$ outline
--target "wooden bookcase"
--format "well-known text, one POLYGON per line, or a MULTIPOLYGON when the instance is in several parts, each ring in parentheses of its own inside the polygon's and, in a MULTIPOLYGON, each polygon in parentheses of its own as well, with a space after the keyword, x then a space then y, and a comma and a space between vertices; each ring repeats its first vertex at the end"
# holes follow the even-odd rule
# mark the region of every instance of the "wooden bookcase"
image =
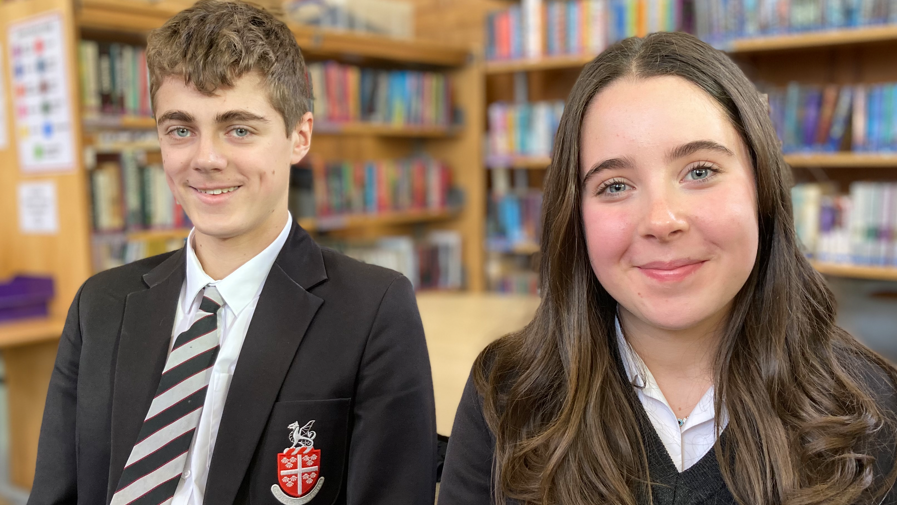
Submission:
MULTIPOLYGON (((779 86, 795 80, 804 84, 859 84, 897 81, 897 68, 893 64, 893 55, 897 48, 897 26, 875 26, 864 28, 805 33, 734 40, 725 48, 751 79, 779 86)), ((495 101, 514 101, 514 73, 525 73, 530 101, 565 99, 583 66, 592 60, 595 55, 546 58, 535 60, 489 62, 485 64, 486 106, 495 101)), ((796 181, 816 181, 821 170, 826 179, 838 182, 843 189, 853 180, 897 181, 897 156, 893 153, 863 153, 839 152, 828 154, 790 154, 785 157, 794 170, 796 181)), ((814 266, 824 275, 876 280, 897 280, 897 268, 872 267, 814 262, 814 266)), ((499 165, 529 170, 532 187, 539 187, 550 158, 517 157, 510 160, 484 160, 485 171, 499 165)), ((538 244, 521 244, 512 254, 531 254, 538 251, 538 244)))
MULTIPOLYGON (((23 0, 0 4, 0 51, 10 143, 7 149, 0 151, 0 210, 7 218, 0 221, 0 279, 22 272, 51 275, 57 284, 49 318, 0 325, 0 347, 5 361, 10 407, 12 484, 31 488, 43 405, 67 309, 81 283, 91 275, 91 225, 88 174, 80 153, 94 142, 93 132, 103 129, 155 130, 152 118, 119 116, 82 120, 78 78, 77 43, 80 38, 121 42, 137 45, 145 43, 146 34, 192 2, 165 0, 149 3, 120 0, 23 0), (13 121, 6 34, 8 25, 45 13, 59 13, 64 25, 68 81, 76 159, 74 171, 27 176, 19 170, 13 121), (17 224, 16 184, 32 180, 55 181, 58 197, 59 231, 56 235, 22 235, 17 224)), ((423 230, 448 229, 461 233, 466 290, 483 291, 483 249, 485 198, 481 169, 481 136, 483 129, 482 66, 464 45, 421 40, 397 40, 362 34, 326 32, 291 25, 307 61, 334 59, 363 66, 369 64, 385 68, 419 68, 443 71, 451 80, 455 106, 463 112, 463 123, 456 127, 397 127, 359 123, 315 125, 312 153, 328 160, 357 161, 400 158, 423 151, 451 167, 453 184, 464 192, 464 206, 452 210, 344 216, 324 219, 302 219, 299 224, 314 233, 328 233, 341 238, 372 238, 386 234, 409 235, 423 230)), ((187 230, 161 230, 130 233, 130 240, 186 237, 187 230)), ((155 146, 125 144, 102 148, 107 149, 159 149, 155 146)))

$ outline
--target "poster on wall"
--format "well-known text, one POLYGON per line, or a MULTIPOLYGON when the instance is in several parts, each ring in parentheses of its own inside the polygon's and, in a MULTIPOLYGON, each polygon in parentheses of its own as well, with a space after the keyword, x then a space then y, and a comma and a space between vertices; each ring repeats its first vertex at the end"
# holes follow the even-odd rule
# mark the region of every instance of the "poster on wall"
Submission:
POLYGON ((73 132, 65 44, 64 29, 61 14, 50 14, 8 25, 9 60, 13 101, 12 107, 20 170, 27 173, 69 171, 75 169, 75 144, 73 132))
POLYGON ((19 227, 22 234, 57 234, 59 229, 56 183, 52 181, 43 181, 39 182, 22 182, 17 187, 18 201, 19 227))
POLYGON ((8 125, 7 102, 5 92, 5 86, 3 68, 3 45, 0 43, 0 150, 4 150, 8 148, 8 125))

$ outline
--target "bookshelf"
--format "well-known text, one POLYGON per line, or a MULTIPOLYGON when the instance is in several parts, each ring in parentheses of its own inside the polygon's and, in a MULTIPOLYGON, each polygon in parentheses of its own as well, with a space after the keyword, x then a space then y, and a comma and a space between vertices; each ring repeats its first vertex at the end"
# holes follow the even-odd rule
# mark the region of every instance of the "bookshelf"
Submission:
MULTIPOLYGON (((731 40, 721 45, 754 81, 780 86, 792 81, 813 85, 836 84, 840 86, 897 82, 897 69, 893 65, 893 54, 897 47, 897 25, 877 25, 821 31, 813 31, 731 40)), ((522 96, 529 101, 564 99, 583 66, 592 60, 596 54, 486 61, 485 72, 487 109, 494 102, 519 102, 522 96)), ((843 191, 854 180, 881 180, 897 183, 897 152, 857 152, 843 151, 839 152, 814 152, 786 154, 786 162, 794 169, 796 181, 828 181, 840 184, 843 191)), ((488 175, 497 170, 515 172, 527 171, 529 175, 515 174, 529 179, 531 188, 538 188, 550 158, 542 156, 488 156, 484 158, 484 168, 488 175)), ((890 269, 815 262, 814 266, 825 275, 866 279, 896 280, 895 271, 890 269)), ((538 252, 538 245, 528 241, 495 240, 489 237, 486 248, 492 253, 512 255, 530 255, 538 252)), ((525 2, 510 3, 525 12, 525 2)), ((501 52, 501 48, 487 49, 486 54, 501 52)), ((487 27, 486 41, 500 35, 489 34, 487 27)))
MULTIPOLYGON (((49 318, 0 325, 0 348, 4 352, 11 409, 10 427, 16 435, 12 445, 12 483, 27 489, 32 483, 38 433, 43 405, 60 333, 70 303, 81 283, 93 273, 91 262, 94 235, 101 241, 117 237, 135 241, 177 241, 187 237, 187 229, 154 229, 131 232, 92 232, 87 156, 79 155, 87 149, 99 156, 124 150, 145 152, 152 162, 160 162, 158 141, 103 141, 102 132, 154 132, 154 119, 138 115, 83 115, 79 93, 78 40, 85 39, 143 45, 147 33, 193 2, 169 0, 148 3, 123 0, 30 0, 0 4, 0 29, 11 23, 50 12, 60 14, 65 31, 66 61, 76 159, 71 172, 31 175, 20 173, 13 129, 10 125, 10 146, 0 152, 0 210, 7 216, 16 216, 16 186, 22 181, 54 181, 58 195, 59 233, 48 236, 32 236, 20 234, 16 218, 0 220, 0 278, 19 272, 41 273, 56 278, 56 294, 49 318)), ((482 67, 465 45, 423 40, 397 40, 365 34, 337 33, 296 26, 290 26, 308 62, 334 59, 345 63, 380 68, 435 71, 443 73, 451 84, 455 109, 462 111, 462 120, 451 126, 400 126, 355 122, 315 123, 312 153, 324 159, 352 162, 400 159, 425 153, 451 167, 453 186, 463 191, 463 205, 441 209, 331 216, 299 220, 302 226, 315 234, 331 236, 338 240, 371 239, 387 235, 418 235, 426 231, 452 230, 460 235, 466 291, 474 292, 483 290, 485 192, 481 176, 482 88, 482 67)), ((12 103, 11 79, 4 64, 2 71, 6 103, 12 103)))

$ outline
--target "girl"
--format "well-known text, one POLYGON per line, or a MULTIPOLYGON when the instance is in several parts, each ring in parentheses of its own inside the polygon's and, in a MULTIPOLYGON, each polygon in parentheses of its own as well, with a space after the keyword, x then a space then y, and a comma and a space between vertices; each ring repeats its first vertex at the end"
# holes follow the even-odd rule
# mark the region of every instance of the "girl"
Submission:
POLYGON ((547 505, 636 504, 847 505, 897 502, 894 467, 897 370, 834 324, 835 309, 830 291, 801 253, 794 233, 789 192, 790 170, 784 161, 763 99, 736 65, 722 53, 686 33, 661 33, 617 42, 584 69, 573 89, 559 127, 544 193, 540 306, 534 319, 525 329, 493 343, 477 359, 456 416, 438 505, 542 504, 547 505))

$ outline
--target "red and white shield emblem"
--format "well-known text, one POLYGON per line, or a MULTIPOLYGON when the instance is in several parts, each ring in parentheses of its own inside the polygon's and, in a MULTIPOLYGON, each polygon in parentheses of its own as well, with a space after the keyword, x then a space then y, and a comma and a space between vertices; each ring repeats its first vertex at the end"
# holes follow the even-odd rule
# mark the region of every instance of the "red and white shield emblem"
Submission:
POLYGON ((290 449, 278 454, 278 471, 279 477, 278 484, 283 491, 290 496, 298 498, 307 495, 314 487, 320 475, 320 449, 302 448, 290 449))
POLYGON ((300 427, 299 423, 295 422, 288 426, 291 431, 289 438, 293 445, 277 455, 277 483, 271 487, 271 492, 278 501, 285 505, 303 505, 309 502, 317 495, 324 483, 324 478, 320 476, 321 460, 321 449, 314 449, 314 440, 317 434, 310 429, 315 421, 313 420, 300 427))

